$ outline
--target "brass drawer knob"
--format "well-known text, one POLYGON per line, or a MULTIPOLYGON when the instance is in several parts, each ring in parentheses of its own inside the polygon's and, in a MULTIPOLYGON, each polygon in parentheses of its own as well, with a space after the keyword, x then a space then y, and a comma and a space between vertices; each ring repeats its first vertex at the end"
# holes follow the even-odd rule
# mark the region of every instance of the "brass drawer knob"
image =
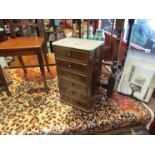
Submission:
POLYGON ((71 65, 69 63, 68 68, 71 68, 71 65))
POLYGON ((71 55, 70 51, 69 53, 68 51, 67 56, 70 57, 71 55))

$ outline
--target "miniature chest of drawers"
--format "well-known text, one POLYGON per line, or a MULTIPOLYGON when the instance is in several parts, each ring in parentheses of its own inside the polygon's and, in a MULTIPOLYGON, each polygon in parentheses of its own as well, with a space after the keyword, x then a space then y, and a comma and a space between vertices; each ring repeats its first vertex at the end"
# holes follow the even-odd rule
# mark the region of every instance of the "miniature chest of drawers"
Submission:
POLYGON ((102 41, 89 40, 85 39, 73 38, 67 38, 60 40, 53 43, 53 45, 56 61, 57 70, 58 76, 58 80, 60 92, 60 97, 63 102, 66 103, 70 104, 74 106, 82 109, 88 111, 90 110, 94 102, 93 99, 95 87, 95 82, 99 73, 101 69, 101 58, 100 53, 101 55, 101 49, 104 42, 102 41))

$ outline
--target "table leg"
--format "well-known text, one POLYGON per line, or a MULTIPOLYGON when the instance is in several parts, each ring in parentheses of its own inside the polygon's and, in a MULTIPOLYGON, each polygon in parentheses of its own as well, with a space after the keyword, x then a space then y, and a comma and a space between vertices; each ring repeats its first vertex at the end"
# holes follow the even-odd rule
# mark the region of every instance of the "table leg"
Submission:
MULTIPOLYGON (((22 67, 25 67, 23 60, 21 56, 18 56, 18 59, 22 67)), ((27 74, 27 72, 26 68, 23 68, 25 74, 27 74)))
POLYGON ((42 54, 42 50, 40 48, 37 55, 38 57, 38 61, 40 69, 42 75, 45 88, 46 93, 48 90, 46 80, 45 72, 43 60, 42 54))
POLYGON ((45 45, 44 44, 42 50, 43 52, 44 58, 48 72, 50 72, 49 63, 48 65, 48 60, 47 53, 45 49, 47 49, 45 45))
POLYGON ((53 48, 52 41, 49 41, 50 45, 51 53, 55 52, 53 50, 53 48))

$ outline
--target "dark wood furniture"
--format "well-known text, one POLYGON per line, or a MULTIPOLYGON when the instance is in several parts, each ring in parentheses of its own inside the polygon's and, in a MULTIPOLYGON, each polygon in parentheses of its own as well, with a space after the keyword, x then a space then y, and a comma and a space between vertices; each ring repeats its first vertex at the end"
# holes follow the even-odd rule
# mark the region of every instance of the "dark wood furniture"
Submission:
POLYGON ((101 56, 100 56, 103 43, 102 41, 96 41, 83 39, 75 38, 67 38, 60 40, 53 43, 56 60, 58 75, 59 84, 61 100, 74 106, 82 109, 88 111, 90 110, 94 102, 93 103, 93 98, 95 91, 96 84, 96 80, 100 73, 101 69, 101 56))
POLYGON ((11 94, 9 90, 7 84, 8 86, 8 84, 5 78, 2 70, 1 65, 0 66, 0 90, 5 90, 8 96, 9 95, 10 97, 11 94))
POLYGON ((12 38, 1 43, 0 44, 0 55, 1 57, 12 56, 18 56, 19 61, 24 71, 24 73, 27 73, 26 68, 23 61, 22 56, 29 55, 37 55, 38 59, 38 61, 42 76, 46 92, 48 90, 47 87, 46 81, 45 72, 43 61, 43 57, 42 55, 43 53, 44 57, 48 71, 50 72, 49 66, 48 65, 48 61, 45 49, 45 43, 44 36, 43 25, 42 20, 37 20, 37 22, 35 23, 31 23, 27 21, 22 21, 18 23, 14 24, 12 20, 8 20, 9 26, 10 24, 11 36, 12 38), (16 37, 16 32, 15 30, 16 26, 20 27, 24 26, 25 25, 37 28, 37 29, 39 33, 39 37, 16 37))

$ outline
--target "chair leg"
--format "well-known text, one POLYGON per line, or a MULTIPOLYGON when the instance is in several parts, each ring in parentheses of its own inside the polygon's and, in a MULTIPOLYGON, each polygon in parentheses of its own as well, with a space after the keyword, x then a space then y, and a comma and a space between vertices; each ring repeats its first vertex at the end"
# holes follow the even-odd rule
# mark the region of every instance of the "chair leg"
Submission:
POLYGON ((24 73, 27 74, 27 71, 25 67, 24 69, 25 66, 23 60, 21 56, 18 56, 18 59, 20 63, 23 68, 24 73))
POLYGON ((48 72, 50 72, 50 70, 48 60, 47 54, 45 48, 46 50, 46 47, 44 43, 42 50, 44 57, 44 58, 48 72))
POLYGON ((38 61, 40 69, 42 75, 45 88, 46 93, 48 90, 46 80, 45 72, 43 60, 42 54, 42 50, 41 49, 38 51, 37 58, 38 56, 38 61))
POLYGON ((11 94, 8 88, 8 84, 7 86, 6 84, 5 89, 8 96, 11 96, 11 94))
POLYGON ((0 67, 0 78, 2 82, 2 86, 3 86, 8 96, 12 95, 11 94, 8 88, 8 85, 3 73, 1 66, 0 67))

